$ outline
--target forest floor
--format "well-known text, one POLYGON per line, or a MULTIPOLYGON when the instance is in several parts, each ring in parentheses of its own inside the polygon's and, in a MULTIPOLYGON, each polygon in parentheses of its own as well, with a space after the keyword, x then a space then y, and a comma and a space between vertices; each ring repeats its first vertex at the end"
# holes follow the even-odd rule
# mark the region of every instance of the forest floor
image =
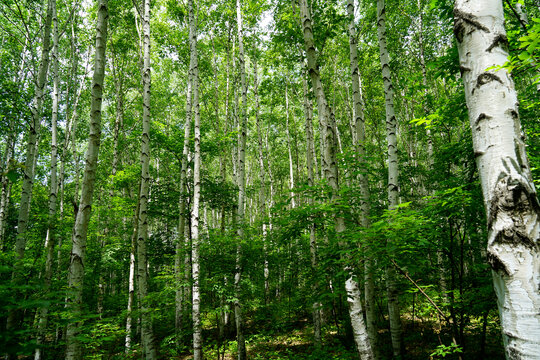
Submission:
MULTIPOLYGON (((353 345, 342 329, 338 332, 335 328, 329 327, 324 331, 323 346, 319 349, 315 349, 313 342, 313 334, 311 326, 307 319, 294 324, 289 330, 272 333, 259 333, 246 335, 246 343, 249 359, 258 360, 268 359, 283 360, 328 360, 332 359, 347 360, 357 360, 353 345)), ((409 319, 404 322, 404 332, 406 359, 460 359, 457 353, 452 354, 451 339, 443 335, 446 331, 432 321, 426 322, 413 322, 409 319), (438 328, 439 332, 432 330, 438 328)), ((486 334, 485 354, 480 358, 480 335, 470 329, 465 330, 466 346, 462 354, 462 359, 480 359, 493 360, 504 359, 502 348, 500 332, 490 331, 486 334)), ((218 358, 217 343, 207 345, 204 350, 205 359, 236 360, 236 344, 235 340, 229 340, 220 349, 218 358)), ((379 332, 379 347, 382 358, 391 358, 391 343, 388 329, 379 332)), ((187 360, 192 359, 192 354, 185 354, 174 359, 187 360)))

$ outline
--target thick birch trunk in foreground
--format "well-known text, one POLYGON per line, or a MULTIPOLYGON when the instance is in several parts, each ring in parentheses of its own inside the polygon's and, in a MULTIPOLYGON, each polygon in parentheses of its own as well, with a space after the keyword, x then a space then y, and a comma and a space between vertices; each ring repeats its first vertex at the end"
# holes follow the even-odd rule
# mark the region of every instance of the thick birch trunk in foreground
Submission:
MULTIPOLYGON (((92 84, 92 94, 90 132, 86 161, 79 205, 79 210, 76 216, 72 237, 72 248, 71 252, 68 279, 68 285, 69 289, 67 303, 68 307, 77 320, 82 314, 82 298, 84 274, 84 265, 86 245, 86 236, 91 214, 91 210, 101 134, 101 114, 102 98, 105 69, 105 54, 107 38, 108 12, 108 0, 100 0, 98 7, 98 13, 96 29, 96 47, 94 72, 92 84)), ((72 360, 82 359, 82 351, 80 342, 77 338, 81 325, 79 321, 68 324, 66 338, 67 343, 66 360, 72 360)))
MULTIPOLYGON (((397 139, 396 133, 397 129, 397 122, 394 107, 394 93, 389 62, 389 54, 386 42, 386 10, 384 0, 377 0, 377 22, 380 57, 385 95, 386 119, 386 127, 388 152, 387 156, 388 160, 388 207, 390 210, 395 209, 399 202, 397 139)), ((393 353, 395 357, 401 357, 403 351, 402 328, 400 317, 400 310, 395 270, 390 264, 385 269, 386 275, 386 282, 388 298, 388 306, 390 325, 393 353)), ((393 258, 393 253, 389 255, 393 258)), ((393 240, 388 239, 389 242, 393 240)))
POLYGON ((199 209, 201 184, 200 173, 201 168, 200 129, 199 90, 199 76, 197 52, 197 20, 194 13, 193 0, 188 0, 189 16, 189 36, 192 66, 193 88, 194 142, 194 161, 193 178, 194 184, 191 223, 192 249, 192 308, 194 360, 202 360, 202 334, 200 310, 200 300, 199 271, 200 266, 199 253, 200 244, 199 231, 199 209))
POLYGON ((497 70, 491 68, 505 65, 508 55, 502 0, 480 0, 473 2, 457 0, 454 8, 455 24, 454 30, 458 45, 462 75, 473 138, 473 144, 482 187, 488 227, 488 258, 493 270, 494 287, 496 292, 507 359, 540 359, 540 243, 540 207, 531 175, 518 113, 518 100, 512 79, 505 69, 497 70))
MULTIPOLYGON (((327 181, 333 190, 332 201, 337 202, 339 189, 338 180, 338 171, 336 162, 335 147, 335 120, 326 99, 319 72, 317 62, 317 56, 313 36, 311 16, 306 0, 300 0, 301 19, 309 73, 317 99, 320 119, 322 127, 322 135, 324 138, 324 156, 323 154, 324 173, 327 181)), ((362 312, 361 298, 357 281, 354 276, 351 268, 346 265, 345 270, 348 274, 345 286, 347 294, 347 301, 349 305, 349 313, 353 330, 355 342, 357 346, 359 355, 362 360, 373 359, 373 353, 367 331, 362 312)), ((338 236, 345 230, 345 223, 344 218, 337 213, 335 221, 335 229, 338 236)))
POLYGON ((238 360, 244 360, 247 358, 245 342, 243 331, 243 323, 242 310, 240 296, 240 285, 242 269, 241 263, 242 257, 242 248, 241 244, 244 238, 244 229, 245 185, 245 157, 247 124, 247 89, 245 67, 241 7, 241 1, 237 0, 236 3, 238 35, 238 48, 239 54, 238 59, 240 75, 242 95, 242 102, 241 115, 239 120, 238 149, 237 184, 239 189, 237 214, 238 226, 238 239, 239 243, 237 247, 235 274, 235 300, 234 304, 235 312, 235 320, 237 333, 238 355, 238 360))
MULTIPOLYGON (((44 291, 46 295, 49 292, 52 278, 52 266, 54 254, 57 198, 58 185, 57 172, 57 126, 58 112, 59 90, 59 77, 58 70, 59 66, 58 55, 59 33, 56 6, 56 2, 52 1, 53 25, 53 49, 52 53, 53 61, 53 69, 52 73, 53 79, 52 110, 51 129, 52 127, 51 148, 50 179, 49 192, 49 208, 47 230, 45 242, 46 258, 44 277, 44 291)), ((42 356, 40 345, 43 343, 47 327, 48 313, 48 304, 40 309, 38 327, 38 334, 36 340, 37 347, 34 355, 35 360, 40 360, 42 356)))
POLYGON ((143 67, 142 71, 143 91, 143 114, 142 125, 143 129, 141 137, 141 167, 140 204, 138 226, 137 253, 138 257, 137 262, 137 274, 139 298, 141 306, 141 338, 146 359, 151 360, 157 357, 153 341, 152 317, 147 305, 148 282, 146 244, 148 240, 148 203, 150 176, 149 172, 150 150, 150 102, 151 80, 150 57, 150 0, 145 0, 142 23, 143 31, 143 67))

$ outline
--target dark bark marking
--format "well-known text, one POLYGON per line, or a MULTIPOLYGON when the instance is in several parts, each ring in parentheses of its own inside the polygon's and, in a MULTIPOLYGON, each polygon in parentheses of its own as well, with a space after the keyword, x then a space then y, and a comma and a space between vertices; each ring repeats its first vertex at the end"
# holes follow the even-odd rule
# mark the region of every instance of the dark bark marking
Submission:
POLYGON ((484 72, 477 77, 476 89, 480 88, 480 87, 493 81, 497 81, 502 84, 503 84, 502 80, 496 75, 492 73, 486 72, 484 72))
POLYGON ((481 122, 480 121, 484 120, 488 120, 492 119, 492 117, 484 113, 481 113, 478 117, 475 122, 475 125, 477 125, 481 122))
POLYGON ((491 52, 495 47, 499 47, 499 46, 506 50, 508 47, 508 39, 506 35, 502 34, 497 34, 492 43, 486 50, 487 52, 491 52))
POLYGON ((471 69, 467 67, 463 66, 460 66, 460 73, 462 77, 464 73, 468 71, 471 71, 471 69))
POLYGON ((491 266, 493 270, 500 273, 501 272, 508 276, 510 275, 508 270, 502 261, 495 255, 490 252, 488 252, 487 257, 488 262, 491 266))
POLYGON ((455 21, 454 26, 454 33, 457 40, 461 43, 463 40, 465 29, 465 23, 479 30, 481 30, 487 33, 490 33, 490 30, 479 22, 473 14, 466 13, 456 8, 454 10, 454 17, 455 21))

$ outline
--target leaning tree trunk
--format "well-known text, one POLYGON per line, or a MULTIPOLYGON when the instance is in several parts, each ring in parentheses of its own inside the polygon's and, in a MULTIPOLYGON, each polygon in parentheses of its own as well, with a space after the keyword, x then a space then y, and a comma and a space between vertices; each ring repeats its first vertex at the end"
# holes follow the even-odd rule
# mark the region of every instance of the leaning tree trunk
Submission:
MULTIPOLYGON (((387 145, 388 149, 388 206, 389 210, 395 209, 399 202, 398 164, 397 145, 397 122, 394 107, 394 93, 389 62, 389 54, 386 42, 386 10, 384 0, 377 0, 377 14, 378 36, 380 55, 385 96, 387 145)), ((386 282, 388 298, 388 306, 392 346, 394 357, 400 358, 403 352, 402 329, 400 317, 400 310, 395 270, 391 265, 386 265, 386 282)), ((394 254, 389 254, 392 258, 394 254)), ((390 238, 387 242, 391 242, 390 238)))
MULTIPOLYGON (((349 18, 350 65, 352 84, 354 129, 352 138, 356 149, 356 154, 363 169, 358 176, 361 194, 360 207, 360 224, 365 230, 370 226, 369 185, 367 174, 367 167, 365 145, 365 120, 364 116, 360 74, 358 63, 357 32, 354 17, 354 0, 347 0, 347 10, 349 18)), ((370 256, 364 256, 364 290, 365 302, 366 322, 369 336, 375 358, 379 358, 377 343, 377 333, 375 309, 374 288, 370 256)))
POLYGON ((200 299, 199 270, 200 266, 199 251, 200 246, 199 227, 199 210, 201 182, 200 175, 201 164, 200 135, 199 85, 199 76, 197 52, 197 19, 194 13, 193 0, 188 0, 189 16, 189 36, 192 66, 193 94, 194 140, 193 197, 191 223, 192 249, 192 308, 194 360, 202 360, 202 334, 200 308, 200 299))
MULTIPOLYGON (((105 71, 105 54, 107 38, 108 12, 108 0, 100 0, 98 7, 98 13, 96 29, 96 44, 94 74, 92 84, 92 99, 90 117, 90 131, 86 161, 79 205, 73 230, 68 280, 69 294, 67 300, 68 309, 72 312, 76 320, 80 320, 82 314, 82 303, 86 241, 87 231, 90 219, 100 142, 101 132, 101 114, 103 87, 105 71)), ((67 343, 66 360, 72 360, 82 359, 82 350, 78 337, 81 325, 80 321, 69 323, 67 328, 66 339, 67 343)))
POLYGON ((488 259, 491 265, 498 304, 507 359, 537 359, 540 353, 540 243, 540 206, 532 179, 519 118, 517 96, 512 79, 507 70, 500 68, 506 63, 508 56, 508 45, 504 24, 503 6, 501 0, 478 0, 474 2, 457 0, 454 11, 455 20, 454 31, 457 40, 460 57, 460 64, 473 139, 474 151, 479 172, 487 215, 488 235, 488 259))
MULTIPOLYGON (((53 65, 52 73, 53 81, 52 108, 51 128, 52 132, 51 141, 50 183, 48 208, 49 207, 45 245, 46 258, 44 276, 44 292, 47 297, 50 290, 52 276, 52 269, 54 253, 57 198, 58 187, 57 168, 57 154, 58 150, 57 131, 58 107, 59 97, 59 76, 58 71, 59 65, 58 56, 59 34, 57 13, 55 0, 52 2, 53 24, 53 51, 52 49, 53 65)), ((41 345, 44 341, 47 325, 49 307, 46 305, 39 310, 38 332, 36 340, 37 347, 35 353, 34 359, 39 360, 42 358, 41 345)))
MULTIPOLYGON (((321 80, 317 63, 317 56, 315 48, 310 10, 307 5, 307 0, 300 0, 301 19, 303 28, 303 33, 309 74, 311 78, 313 87, 317 98, 320 121, 322 125, 322 134, 324 141, 324 145, 323 164, 325 177, 332 190, 332 202, 339 201, 339 196, 338 173, 335 150, 335 120, 331 110, 327 102, 321 80)), ((369 359, 373 359, 373 353, 363 315, 360 293, 358 283, 350 266, 346 265, 344 270, 347 272, 348 276, 345 283, 345 289, 347 293, 347 300, 349 307, 349 313, 353 330, 355 342, 357 346, 359 355, 362 360, 369 359)), ((345 220, 342 215, 336 213, 335 224, 335 230, 338 235, 345 231, 345 220)))
POLYGON ((149 360, 156 359, 157 356, 153 341, 152 317, 148 305, 148 277, 146 244, 148 240, 148 203, 150 176, 149 172, 150 150, 150 102, 151 80, 150 55, 150 0, 145 0, 142 23, 143 31, 143 66, 142 71, 143 93, 143 111, 141 143, 141 174, 140 195, 137 248, 137 280, 141 314, 141 338, 145 354, 145 358, 149 360))
POLYGON ((241 83, 242 97, 242 102, 241 115, 239 121, 238 146, 237 184, 239 189, 238 198, 237 216, 238 226, 238 244, 237 248, 235 272, 235 300, 234 304, 235 312, 235 320, 237 333, 238 355, 238 360, 245 360, 247 356, 244 336, 243 331, 243 324, 242 309, 240 297, 240 285, 242 269, 241 263, 242 257, 242 248, 241 244, 244 239, 244 224, 245 190, 245 157, 247 124, 247 85, 246 81, 243 39, 241 4, 240 0, 236 0, 238 40, 238 48, 239 54, 238 59, 241 83))

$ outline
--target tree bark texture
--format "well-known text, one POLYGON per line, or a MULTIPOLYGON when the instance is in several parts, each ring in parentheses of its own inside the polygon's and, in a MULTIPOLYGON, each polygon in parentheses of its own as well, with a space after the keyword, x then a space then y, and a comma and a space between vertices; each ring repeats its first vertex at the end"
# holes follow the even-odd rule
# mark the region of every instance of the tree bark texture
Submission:
MULTIPOLYGON (((59 63, 58 56, 59 34, 56 1, 52 1, 53 43, 53 47, 52 51, 53 63, 52 73, 53 81, 52 107, 51 130, 52 134, 51 139, 51 152, 50 175, 47 229, 45 244, 45 248, 46 258, 44 276, 44 289, 46 294, 50 290, 55 241, 56 214, 58 186, 57 169, 57 160, 58 144, 57 137, 58 135, 57 128, 59 93, 59 63)), ((47 305, 40 308, 38 326, 38 332, 36 340, 37 347, 34 355, 35 360, 39 360, 42 358, 41 345, 43 343, 46 331, 49 306, 47 305)))
POLYGON ((240 297, 240 292, 242 268, 242 248, 241 244, 244 239, 245 187, 245 155, 247 131, 247 89, 243 41, 241 0, 236 0, 238 42, 238 64, 240 75, 242 104, 239 122, 238 143, 238 147, 237 184, 239 189, 238 196, 237 218, 238 224, 238 244, 237 248, 235 272, 235 301, 234 305, 235 311, 235 320, 237 333, 238 355, 238 360, 244 360, 247 358, 245 341, 243 331, 243 324, 242 307, 240 297))
POLYGON ((75 360, 82 359, 82 352, 81 345, 77 337, 80 331, 80 317, 82 313, 82 298, 84 274, 84 266, 87 231, 90 219, 100 142, 101 132, 101 117, 102 99, 106 60, 105 56, 108 25, 108 0, 100 0, 98 6, 98 12, 96 30, 96 45, 94 73, 92 83, 92 96, 90 118, 90 133, 80 200, 72 235, 72 247, 69 266, 68 283, 70 294, 67 299, 67 305, 77 320, 68 324, 66 336, 67 345, 66 360, 75 360))
POLYGON ((141 336, 145 357, 148 360, 156 359, 157 355, 154 342, 151 313, 149 309, 147 296, 148 294, 148 277, 146 244, 148 240, 148 203, 150 179, 149 169, 150 155, 150 129, 151 115, 150 110, 151 80, 150 55, 150 0, 144 0, 144 6, 142 23, 143 39, 143 66, 142 71, 143 93, 143 110, 141 144, 141 174, 140 195, 137 248, 137 270, 138 290, 141 309, 141 336))
MULTIPOLYGON (((386 39, 386 9, 384 0, 377 0, 377 23, 380 57, 385 96, 386 120, 387 145, 388 149, 387 157, 388 161, 388 207, 390 210, 395 209, 399 202, 398 164, 397 145, 397 121, 394 108, 394 91, 391 76, 389 53, 387 48, 386 39)), ((388 306, 393 353, 395 357, 401 357, 403 351, 402 328, 400 317, 400 309, 396 279, 396 275, 392 266, 388 265, 385 270, 386 274, 386 282, 388 297, 388 306)), ((388 239, 389 242, 393 240, 388 239)))
POLYGON ((508 57, 508 42, 505 29, 502 1, 496 0, 467 1, 457 0, 454 9, 454 32, 457 40, 462 74, 477 165, 480 177, 487 216, 488 234, 488 260, 492 267, 494 286, 497 297, 503 337, 507 359, 538 359, 540 355, 540 252, 539 246, 540 228, 540 206, 532 179, 520 123, 517 96, 511 76, 505 69, 493 69, 504 65, 508 57))
POLYGON ((200 246, 199 227, 199 215, 201 182, 200 173, 201 172, 200 125, 199 94, 199 77, 197 47, 197 19, 194 13, 194 9, 193 0, 188 0, 189 22, 189 30, 191 58, 193 65, 192 69, 193 87, 193 101, 194 133, 194 159, 193 180, 194 184, 191 223, 192 247, 192 308, 194 360, 202 360, 202 333, 200 307, 200 300, 199 270, 200 266, 199 251, 200 246))

